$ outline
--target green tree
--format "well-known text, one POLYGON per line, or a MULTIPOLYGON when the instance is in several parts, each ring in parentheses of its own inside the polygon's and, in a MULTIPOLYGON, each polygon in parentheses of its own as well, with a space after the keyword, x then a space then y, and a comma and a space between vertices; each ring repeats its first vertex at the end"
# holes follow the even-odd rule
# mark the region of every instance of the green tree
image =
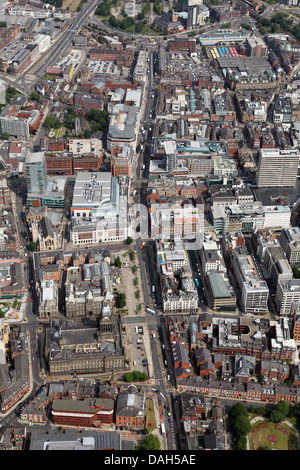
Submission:
POLYGON ((156 450, 160 450, 161 446, 160 447, 160 442, 158 436, 154 435, 150 433, 143 439, 141 446, 141 450, 147 451, 156 450))
POLYGON ((139 34, 142 33, 142 32, 144 28, 144 24, 142 22, 138 22, 135 27, 135 32, 139 34))
POLYGON ((107 0, 99 4, 97 8, 95 14, 104 17, 106 17, 110 15, 111 3, 109 0, 107 0))
POLYGON ((285 420, 285 415, 280 411, 276 409, 274 410, 272 410, 270 414, 270 420, 274 423, 279 423, 285 420))
POLYGON ((119 256, 117 256, 114 263, 116 267, 121 268, 122 264, 119 256))
POLYGON ((134 22, 133 18, 127 17, 128 18, 124 18, 119 24, 119 28, 123 30, 126 30, 134 24, 134 22))
POLYGON ((60 123, 55 116, 51 115, 47 115, 44 121, 44 123, 45 127, 49 130, 52 129, 56 129, 60 127, 60 123))
POLYGON ((30 251, 34 251, 37 250, 37 243, 33 241, 30 241, 29 246, 30 251))
POLYGON ((294 406, 294 413, 296 417, 300 417, 300 403, 296 403, 294 406))
POLYGON ((30 95, 30 99, 35 101, 39 102, 41 97, 40 97, 39 93, 32 91, 30 95))
POLYGON ((251 31, 252 29, 252 27, 247 23, 241 23, 240 25, 242 29, 248 30, 251 31))
POLYGON ((276 409, 284 415, 284 417, 287 417, 289 413, 289 407, 288 403, 284 400, 282 400, 278 402, 276 406, 276 409))
POLYGON ((130 383, 133 382, 133 374, 131 373, 126 373, 125 376, 125 378, 124 378, 126 382, 130 383))
POLYGON ((251 425, 247 409, 240 403, 238 403, 232 407, 230 413, 232 420, 232 422, 235 433, 237 440, 237 447, 240 451, 245 449, 245 443, 246 435, 251 431, 251 425))
POLYGON ((90 139, 92 136, 91 130, 90 132, 87 128, 84 132, 84 138, 86 139, 90 139))
POLYGON ((113 15, 112 14, 109 18, 109 25, 115 28, 117 28, 119 26, 119 22, 117 18, 113 15))
POLYGON ((101 131, 105 131, 107 124, 108 115, 108 111, 106 110, 97 110, 91 109, 93 110, 89 110, 86 117, 89 123, 91 128, 91 132, 94 133, 101 131))
POLYGON ((10 139, 10 135, 8 133, 4 133, 0 135, 0 139, 3 140, 8 140, 10 139))
POLYGON ((118 308, 122 308, 126 306, 126 295, 123 293, 119 293, 117 298, 117 302, 118 308))
POLYGON ((234 419, 239 416, 247 416, 248 418, 248 412, 246 408, 243 404, 238 402, 232 407, 230 412, 232 419, 234 419))
POLYGON ((247 450, 247 439, 245 435, 244 435, 240 437, 237 442, 237 450, 247 450))
POLYGON ((133 239, 129 236, 128 236, 124 243, 128 244, 129 245, 133 243, 133 239))
POLYGON ((292 269, 294 277, 298 279, 300 276, 300 272, 298 268, 299 267, 294 266, 292 269))
POLYGON ((14 87, 10 86, 6 88, 6 93, 5 91, 6 97, 6 102, 9 103, 10 103, 11 98, 12 98, 16 95, 17 95, 18 92, 17 91, 14 87))
POLYGON ((132 374, 133 376, 133 381, 146 381, 148 378, 147 374, 144 373, 136 370, 135 371, 134 370, 132 374))
POLYGON ((251 424, 248 416, 240 415, 239 414, 234 420, 233 424, 237 437, 243 437, 241 436, 246 435, 250 432, 251 428, 251 424))

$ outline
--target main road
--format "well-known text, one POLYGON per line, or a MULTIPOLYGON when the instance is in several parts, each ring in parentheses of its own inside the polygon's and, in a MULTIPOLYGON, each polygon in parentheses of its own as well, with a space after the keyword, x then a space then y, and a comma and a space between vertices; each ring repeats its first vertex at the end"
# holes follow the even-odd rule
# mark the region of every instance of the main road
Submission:
POLYGON ((97 0, 90 0, 82 9, 78 14, 69 28, 62 32, 58 39, 53 42, 46 52, 39 57, 37 61, 30 65, 26 71, 14 81, 11 76, 6 74, 1 74, 1 78, 23 92, 28 93, 29 91, 29 87, 35 83, 45 74, 47 67, 55 65, 64 54, 66 54, 74 39, 81 29, 87 20, 94 12, 101 1, 97 0))

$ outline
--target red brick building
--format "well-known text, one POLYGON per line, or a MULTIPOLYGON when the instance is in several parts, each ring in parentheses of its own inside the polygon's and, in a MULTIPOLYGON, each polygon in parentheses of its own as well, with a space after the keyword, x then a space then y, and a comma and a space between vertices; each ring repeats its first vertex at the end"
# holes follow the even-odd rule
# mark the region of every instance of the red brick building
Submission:
POLYGON ((188 51, 192 52, 195 51, 196 41, 195 39, 172 39, 168 41, 167 48, 168 51, 188 51))
POLYGON ((117 398, 116 410, 115 417, 116 421, 116 425, 127 426, 131 426, 137 428, 144 429, 144 416, 143 405, 144 401, 142 393, 130 393, 126 390, 127 391, 120 391, 117 398))
POLYGON ((298 316, 295 314, 294 313, 293 320, 293 338, 295 341, 299 341, 300 339, 300 316, 298 316))
POLYGON ((59 153, 50 153, 46 154, 46 163, 47 173, 50 175, 75 175, 79 171, 99 171, 100 167, 103 162, 103 155, 97 156, 92 153, 83 154, 75 157, 70 153, 65 152, 64 154, 59 153))
POLYGON ((51 415, 54 424, 59 425, 79 426, 88 427, 101 427, 102 423, 113 424, 114 408, 114 400, 105 398, 89 398, 82 400, 71 400, 66 399, 54 400, 52 404, 52 410, 51 415))

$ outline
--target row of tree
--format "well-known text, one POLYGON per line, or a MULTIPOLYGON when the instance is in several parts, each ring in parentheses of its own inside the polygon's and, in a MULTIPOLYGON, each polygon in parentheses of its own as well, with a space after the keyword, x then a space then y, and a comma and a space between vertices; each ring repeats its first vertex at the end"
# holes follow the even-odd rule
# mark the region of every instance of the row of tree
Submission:
POLYGON ((136 382, 143 382, 147 380, 148 378, 147 374, 139 371, 134 370, 136 371, 126 373, 125 376, 125 380, 127 383, 136 382))

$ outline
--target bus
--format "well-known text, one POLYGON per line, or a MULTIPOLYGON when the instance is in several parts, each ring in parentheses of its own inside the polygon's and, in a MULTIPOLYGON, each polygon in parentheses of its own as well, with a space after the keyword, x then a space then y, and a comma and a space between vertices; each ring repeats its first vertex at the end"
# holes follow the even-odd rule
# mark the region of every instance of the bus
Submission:
POLYGON ((155 311, 147 307, 146 310, 146 312, 152 315, 155 315, 155 311))
POLYGON ((165 427, 163 422, 161 425, 161 432, 164 437, 165 435, 165 427))
POLYGON ((152 285, 152 293, 155 293, 155 287, 156 286, 152 285))
POLYGON ((198 279, 195 279, 196 286, 199 287, 199 283, 198 279))

